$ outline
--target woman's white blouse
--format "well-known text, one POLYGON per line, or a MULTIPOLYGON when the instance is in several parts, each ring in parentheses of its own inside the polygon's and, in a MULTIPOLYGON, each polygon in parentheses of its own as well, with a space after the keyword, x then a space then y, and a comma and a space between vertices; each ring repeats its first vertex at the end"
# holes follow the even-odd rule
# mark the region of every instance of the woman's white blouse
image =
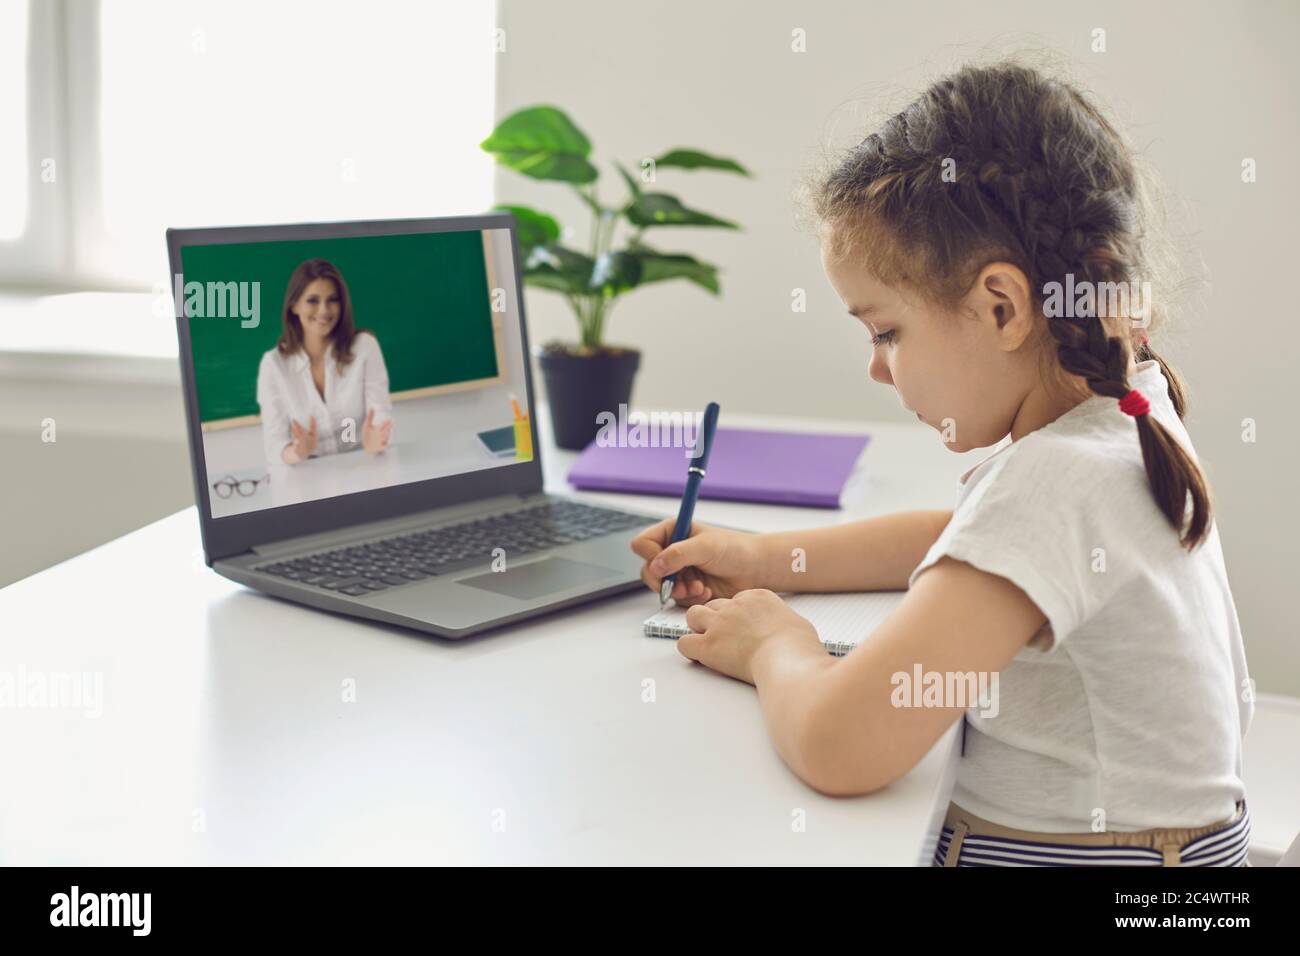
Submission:
POLYGON ((256 398, 260 407, 264 449, 269 464, 283 464, 282 451, 292 441, 291 418, 305 428, 310 428, 310 418, 315 415, 317 427, 317 444, 312 457, 360 449, 366 416, 371 408, 376 409, 375 424, 379 425, 391 415, 388 375, 378 341, 372 334, 363 332, 353 338, 353 361, 340 372, 335 361, 332 342, 327 352, 325 366, 325 398, 321 398, 311 375, 310 360, 304 349, 285 357, 274 347, 263 355, 259 368, 256 398))

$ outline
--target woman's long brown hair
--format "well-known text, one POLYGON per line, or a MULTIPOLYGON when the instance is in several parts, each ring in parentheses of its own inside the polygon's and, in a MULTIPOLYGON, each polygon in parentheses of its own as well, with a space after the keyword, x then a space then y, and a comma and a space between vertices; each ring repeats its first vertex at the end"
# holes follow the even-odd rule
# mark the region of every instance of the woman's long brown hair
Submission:
MULTIPOLYGON (((954 308, 984 264, 997 260, 1013 263, 1029 277, 1040 315, 1048 283, 1061 282, 1072 272, 1075 284, 1147 281, 1153 271, 1146 244, 1150 205, 1133 153, 1113 126, 1072 85, 1016 63, 966 67, 940 80, 853 149, 812 188, 814 220, 829 226, 832 254, 842 258, 851 254, 883 282, 908 286, 942 307, 954 308)), ((1120 399, 1131 389, 1126 379, 1129 355, 1157 361, 1169 386, 1169 398, 1181 420, 1186 410, 1186 388, 1178 373, 1143 340, 1160 321, 1164 307, 1149 302, 1142 324, 1129 315, 1043 316, 1042 349, 1064 371, 1084 378, 1093 394, 1120 399)), ((1150 414, 1136 417, 1136 427, 1150 488, 1160 509, 1190 552, 1208 535, 1213 507, 1208 482, 1189 452, 1150 414)))
POLYGON ((329 335, 338 367, 342 368, 353 361, 352 344, 361 330, 354 327, 350 296, 347 285, 337 267, 326 259, 308 259, 296 266, 287 284, 282 312, 282 333, 277 343, 277 350, 284 355, 292 355, 303 347, 303 334, 300 320, 293 311, 294 305, 311 282, 319 278, 329 279, 335 284, 340 300, 340 316, 329 335))

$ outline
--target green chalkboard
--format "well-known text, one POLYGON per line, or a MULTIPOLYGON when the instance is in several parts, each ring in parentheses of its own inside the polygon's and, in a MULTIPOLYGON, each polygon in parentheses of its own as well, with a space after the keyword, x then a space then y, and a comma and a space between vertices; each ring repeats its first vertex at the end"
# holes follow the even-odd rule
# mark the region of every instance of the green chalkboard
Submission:
MULTIPOLYGON (((200 421, 204 424, 258 414, 256 380, 261 356, 275 345, 281 334, 285 291, 291 274, 304 259, 323 258, 335 264, 348 286, 356 329, 369 329, 378 339, 394 393, 498 377, 499 373, 483 233, 474 231, 190 246, 180 250, 185 289, 192 283, 260 283, 257 325, 236 315, 189 316, 200 421)), ((251 302, 251 286, 243 286, 246 303, 251 302)))

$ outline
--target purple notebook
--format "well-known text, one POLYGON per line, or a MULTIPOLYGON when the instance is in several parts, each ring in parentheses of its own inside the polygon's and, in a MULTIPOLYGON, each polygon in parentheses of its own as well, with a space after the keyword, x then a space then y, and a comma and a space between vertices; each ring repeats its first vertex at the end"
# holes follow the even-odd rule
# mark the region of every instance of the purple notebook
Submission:
MULTIPOLYGON (((718 427, 699 497, 705 498, 832 508, 839 506, 841 493, 848 477, 871 436, 756 430, 718 427)), ((571 467, 567 479, 576 489, 681 496, 684 490, 689 459, 683 447, 628 447, 602 446, 593 440, 571 467)))

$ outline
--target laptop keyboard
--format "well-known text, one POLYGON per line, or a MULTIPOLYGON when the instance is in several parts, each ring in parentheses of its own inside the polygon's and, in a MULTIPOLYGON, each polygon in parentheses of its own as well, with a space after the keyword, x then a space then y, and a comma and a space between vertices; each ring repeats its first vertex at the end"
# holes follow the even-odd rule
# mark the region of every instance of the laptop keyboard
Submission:
POLYGON ((335 549, 311 555, 260 565, 253 569, 354 597, 491 562, 495 548, 503 549, 508 559, 556 546, 573 543, 652 523, 654 519, 566 501, 548 502, 504 514, 335 549))

